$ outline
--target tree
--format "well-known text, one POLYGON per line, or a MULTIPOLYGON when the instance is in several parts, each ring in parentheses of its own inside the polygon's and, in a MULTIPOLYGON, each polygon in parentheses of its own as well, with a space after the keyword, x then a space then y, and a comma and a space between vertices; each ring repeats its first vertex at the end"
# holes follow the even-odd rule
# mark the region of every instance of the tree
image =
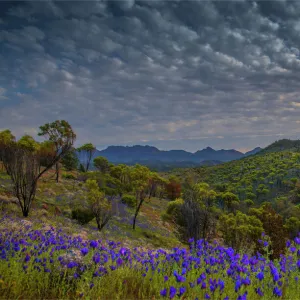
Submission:
POLYGON ((263 226, 261 221, 255 216, 249 216, 238 211, 235 216, 233 213, 227 214, 222 214, 219 221, 219 229, 222 234, 225 244, 238 250, 248 250, 254 247, 258 244, 258 240, 263 232, 263 226))
POLYGON ((88 189, 88 198, 91 209, 96 219, 98 229, 100 232, 113 216, 112 211, 112 207, 111 202, 109 202, 104 193, 100 191, 96 180, 88 179, 86 182, 86 186, 88 189))
POLYGON ((39 143, 39 150, 38 154, 39 160, 39 165, 40 167, 39 172, 40 172, 42 167, 46 167, 55 155, 56 152, 54 143, 52 141, 46 140, 46 141, 39 143))
POLYGON ((81 156, 80 160, 84 160, 83 161, 82 165, 85 172, 87 172, 89 169, 92 158, 97 149, 96 148, 92 143, 87 143, 76 149, 80 152, 81 156))
POLYGON ((136 202, 135 211, 133 219, 133 230, 135 229, 136 221, 137 217, 142 206, 146 198, 147 194, 147 189, 149 189, 150 171, 147 167, 136 164, 134 167, 130 168, 130 176, 131 184, 135 193, 136 198, 136 202))
POLYGON ((287 231, 289 234, 289 238, 292 239, 293 239, 297 236, 300 231, 300 219, 295 217, 291 217, 287 219, 284 226, 287 231))
POLYGON ((223 199, 224 206, 229 212, 233 212, 236 206, 239 204, 239 200, 237 196, 231 192, 224 192, 226 193, 222 193, 221 195, 222 201, 223 199))
POLYGON ((53 143, 55 150, 55 161, 54 165, 56 166, 56 181, 59 182, 59 172, 60 166, 59 164, 62 158, 70 151, 75 140, 76 136, 72 129, 72 128, 68 122, 64 120, 58 120, 51 123, 48 123, 40 127, 40 132, 37 134, 40 136, 44 136, 48 137, 49 141, 53 143))
POLYGON ((114 165, 110 167, 110 176, 111 176, 116 179, 117 179, 120 184, 119 189, 120 187, 120 196, 122 197, 123 192, 131 192, 133 189, 130 176, 131 170, 132 169, 128 166, 124 164, 120 164, 118 165, 114 165))
POLYGON ((79 160, 76 154, 76 150, 73 148, 62 158, 61 162, 64 167, 67 171, 70 171, 77 170, 79 166, 79 160))
POLYGON ((167 195, 169 199, 174 200, 180 197, 181 195, 181 185, 179 180, 176 176, 172 176, 169 178, 169 182, 170 183, 166 184, 166 189, 167 195))
POLYGON ((150 175, 148 183, 148 196, 149 200, 150 198, 155 196, 157 191, 159 190, 159 187, 165 186, 166 182, 166 180, 160 176, 155 172, 151 172, 150 175))
POLYGON ((97 157, 93 160, 94 165, 100 172, 105 173, 109 170, 109 164, 108 160, 105 157, 99 156, 97 157))
MULTIPOLYGON (((6 129, 6 130, 0 132, 0 161, 3 162, 3 158, 5 149, 8 145, 14 142, 15 142, 15 136, 13 136, 10 130, 6 129)), ((2 167, 4 167, 3 165, 2 167)))
POLYGON ((33 152, 39 149, 40 146, 38 142, 34 140, 31 136, 26 134, 19 139, 17 143, 18 146, 23 149, 27 149, 29 151, 33 152))
POLYGON ((57 163, 70 149, 76 137, 70 125, 65 121, 55 121, 56 128, 53 128, 52 123, 41 126, 45 131, 49 130, 49 142, 56 146, 54 152, 45 156, 45 153, 37 142, 27 136, 26 138, 21 138, 19 142, 14 141, 5 145, 3 149, 3 163, 7 173, 11 178, 13 185, 13 191, 15 196, 17 197, 24 217, 28 217, 32 202, 35 198, 37 183, 40 177, 57 163), (40 168, 43 163, 44 169, 40 168), (26 141, 31 141, 27 145, 26 141), (31 147, 36 144, 35 148, 31 147))
POLYGON ((209 188, 209 185, 205 183, 199 183, 184 192, 183 197, 184 202, 181 208, 180 217, 178 218, 179 228, 179 233, 184 240, 188 240, 190 238, 194 238, 195 241, 201 238, 205 240, 208 236, 210 230, 211 232, 215 226, 214 207, 215 202, 217 195, 217 193, 209 188))
POLYGON ((265 203, 259 208, 249 208, 249 214, 257 217, 262 222, 265 233, 271 238, 272 244, 272 249, 273 253, 271 258, 278 258, 284 252, 285 246, 285 241, 287 237, 287 233, 284 225, 282 216, 278 215, 272 207, 270 203, 265 203))
POLYGON ((184 203, 183 199, 182 198, 178 198, 178 199, 169 202, 167 206, 166 212, 162 214, 162 218, 163 220, 167 220, 173 222, 175 225, 181 223, 178 221, 180 217, 181 208, 184 203))

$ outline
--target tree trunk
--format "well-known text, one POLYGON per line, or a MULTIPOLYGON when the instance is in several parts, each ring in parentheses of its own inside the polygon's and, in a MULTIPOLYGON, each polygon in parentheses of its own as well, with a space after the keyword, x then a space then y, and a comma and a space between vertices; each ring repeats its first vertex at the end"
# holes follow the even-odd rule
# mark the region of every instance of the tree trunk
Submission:
POLYGON ((135 213, 133 221, 133 230, 135 230, 135 226, 137 217, 140 209, 144 200, 145 199, 141 199, 135 213))
POLYGON ((133 230, 135 230, 136 219, 138 214, 139 213, 135 213, 133 221, 133 230))
POLYGON ((56 166, 56 181, 58 184, 59 180, 59 170, 60 172, 59 168, 60 170, 59 166, 59 162, 57 162, 55 166, 56 166))
POLYGON ((97 226, 100 233, 101 232, 104 226, 105 225, 102 225, 98 223, 97 222, 97 226))
POLYGON ((23 217, 28 217, 29 213, 29 208, 24 208, 23 211, 23 217))

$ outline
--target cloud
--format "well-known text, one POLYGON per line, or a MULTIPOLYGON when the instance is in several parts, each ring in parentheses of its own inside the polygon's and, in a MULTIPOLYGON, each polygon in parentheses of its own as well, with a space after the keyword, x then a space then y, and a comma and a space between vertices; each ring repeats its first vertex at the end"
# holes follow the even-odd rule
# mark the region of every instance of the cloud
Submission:
POLYGON ((0 85, 4 90, 0 96, 8 98, 1 102, 0 128, 9 127, 18 132, 28 128, 36 128, 43 123, 59 119, 67 119, 77 132, 78 144, 91 141, 101 148, 110 144, 147 143, 163 147, 183 148, 192 151, 208 146, 227 148, 249 149, 258 145, 263 146, 285 133, 287 137, 298 138, 298 102, 300 74, 299 43, 299 19, 300 7, 298 3, 277 1, 270 7, 266 2, 152 1, 76 1, 71 5, 67 2, 18 2, 9 4, 1 16, 4 25, 0 31, 0 41, 4 46, 0 52, 0 74, 0 85))
POLYGON ((0 88, 0 100, 4 100, 9 99, 5 96, 6 90, 7 89, 0 87, 0 88))

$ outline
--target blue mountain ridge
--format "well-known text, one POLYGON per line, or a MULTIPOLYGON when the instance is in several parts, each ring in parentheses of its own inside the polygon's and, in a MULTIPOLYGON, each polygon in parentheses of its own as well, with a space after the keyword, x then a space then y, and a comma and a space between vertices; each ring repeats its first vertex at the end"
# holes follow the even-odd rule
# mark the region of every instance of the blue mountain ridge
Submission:
MULTIPOLYGON (((93 156, 93 158, 100 156, 107 158, 111 163, 124 163, 145 162, 149 163, 152 161, 159 162, 188 162, 199 163, 205 161, 216 161, 225 162, 242 158, 259 152, 262 148, 258 147, 245 153, 233 149, 225 150, 224 149, 216 150, 210 147, 192 153, 184 150, 160 150, 153 146, 145 145, 147 146, 135 145, 133 146, 110 146, 103 150, 96 150, 93 156)), ((83 161, 84 153, 78 152, 79 161, 83 161)))

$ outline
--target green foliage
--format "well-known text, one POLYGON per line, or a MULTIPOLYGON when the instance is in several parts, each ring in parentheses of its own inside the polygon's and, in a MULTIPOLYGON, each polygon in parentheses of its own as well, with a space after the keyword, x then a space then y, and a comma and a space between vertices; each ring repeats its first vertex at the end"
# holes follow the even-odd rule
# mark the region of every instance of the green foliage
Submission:
POLYGON ((101 231, 111 218, 112 216, 112 207, 110 202, 105 198, 105 194, 101 191, 100 192, 99 187, 97 181, 92 179, 88 179, 85 184, 88 190, 88 195, 87 195, 91 210, 96 219, 99 231, 101 231))
MULTIPOLYGON (((245 212, 250 203, 245 203, 246 199, 253 201, 252 207, 261 205, 264 202, 270 202, 276 210, 276 212, 282 214, 285 219, 295 215, 297 210, 296 207, 300 202, 300 182, 296 179, 300 177, 300 153, 291 151, 273 152, 262 152, 258 154, 238 160, 211 167, 200 167, 187 170, 178 171, 174 174, 181 177, 183 181, 188 177, 194 177, 197 182, 206 182, 216 191, 220 193, 230 192, 236 195, 240 201, 239 205, 235 205, 235 209, 241 209, 245 212), (284 196, 288 198, 285 204, 276 204, 277 198, 284 196)), ((218 197, 220 205, 224 203, 220 194, 218 197)))
POLYGON ((250 207, 254 205, 254 203, 251 199, 247 199, 243 202, 248 206, 246 207, 250 207))
POLYGON ((104 198, 104 193, 99 190, 99 187, 97 181, 93 179, 88 179, 85 184, 88 190, 88 199, 90 204, 92 204, 98 200, 98 198, 104 198))
POLYGON ((40 136, 47 136, 49 141, 54 143, 56 150, 60 152, 61 156, 65 155, 71 148, 76 138, 76 134, 73 132, 72 128, 68 122, 64 120, 57 120, 55 121, 44 125, 39 128, 40 130, 38 134, 40 136))
POLYGON ((272 242, 272 258, 278 258, 282 254, 285 247, 285 241, 287 238, 287 233, 284 227, 283 219, 280 215, 275 212, 270 203, 265 203, 259 208, 250 208, 249 214, 255 216, 262 222, 264 231, 270 238, 272 242))
POLYGON ((87 143, 81 146, 77 149, 82 155, 83 153, 83 157, 82 157, 84 161, 80 166, 81 169, 85 172, 86 172, 89 170, 91 162, 93 156, 96 151, 96 147, 91 143, 87 143))
POLYGON ((3 145, 8 144, 14 141, 15 141, 15 137, 11 132, 9 129, 5 129, 7 130, 0 131, 0 144, 3 145))
POLYGON ((217 197, 217 193, 209 187, 208 183, 197 183, 190 188, 184 191, 183 196, 183 203, 180 207, 179 212, 175 219, 176 224, 178 227, 178 232, 179 236, 183 241, 187 241, 191 238, 196 240, 201 239, 208 239, 216 234, 215 230, 216 228, 216 224, 217 216, 219 213, 215 206, 217 197))
POLYGON ((76 177, 72 174, 63 174, 62 177, 66 179, 75 180, 76 180, 76 177))
POLYGON ((54 121, 56 122, 46 124, 40 127, 39 136, 48 136, 48 141, 47 145, 51 144, 56 149, 51 149, 50 154, 45 149, 46 143, 38 144, 31 136, 27 135, 23 136, 19 141, 15 142, 10 133, 6 131, 3 140, 11 139, 11 141, 1 146, 1 158, 7 174, 10 175, 12 182, 14 195, 18 198, 20 207, 24 217, 28 217, 31 205, 35 197, 38 181, 42 176, 44 174, 55 165, 57 171, 59 161, 71 148, 75 140, 76 136, 68 122, 64 121, 54 121))
POLYGON ((177 218, 180 217, 180 210, 184 202, 182 198, 179 198, 169 202, 167 206, 166 212, 162 214, 162 219, 166 221, 171 221, 176 223, 178 221, 177 218))
POLYGON ((72 210, 72 219, 78 220, 79 224, 84 225, 90 222, 95 217, 91 210, 88 209, 76 208, 72 210))
POLYGON ((228 214, 229 215, 224 214, 220 216, 219 223, 219 230, 222 234, 225 243, 230 246, 236 249, 241 249, 249 251, 249 250, 254 248, 257 242, 263 231, 263 225, 261 221, 257 217, 244 214, 238 211, 236 215, 232 213, 228 214))
POLYGON ((109 164, 108 160, 105 157, 99 156, 97 157, 93 160, 94 165, 100 172, 105 173, 109 170, 109 164))
POLYGON ((281 140, 276 141, 262 150, 261 152, 262 154, 270 152, 277 152, 286 150, 293 151, 299 151, 300 149, 300 140, 281 139, 281 140))
POLYGON ((122 201, 121 199, 122 203, 123 203, 130 207, 135 207, 136 205, 136 197, 132 195, 131 195, 126 194, 122 196, 122 201))
POLYGON ((289 233, 289 237, 291 238, 295 238, 298 234, 300 231, 300 219, 295 217, 291 217, 287 219, 284 226, 285 228, 289 233))
POLYGON ((34 140, 30 135, 23 135, 17 142, 17 144, 20 148, 25 149, 29 151, 34 152, 38 150, 39 148, 39 143, 34 140))
POLYGON ((73 149, 66 153, 66 155, 62 158, 61 162, 64 168, 68 171, 77 170, 79 166, 79 161, 77 156, 76 153, 75 149, 73 149))
POLYGON ((239 200, 237 196, 231 192, 224 192, 226 193, 221 193, 221 198, 223 202, 224 207, 229 211, 231 212, 238 206, 239 202, 239 200))

